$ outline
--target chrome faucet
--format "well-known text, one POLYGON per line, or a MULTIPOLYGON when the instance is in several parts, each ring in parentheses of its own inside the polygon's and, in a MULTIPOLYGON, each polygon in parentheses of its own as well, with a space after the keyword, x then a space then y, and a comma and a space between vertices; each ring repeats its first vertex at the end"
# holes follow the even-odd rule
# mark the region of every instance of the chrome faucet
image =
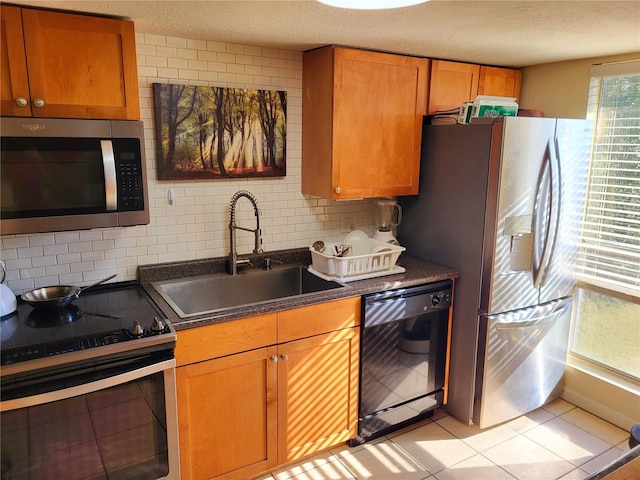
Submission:
POLYGON ((263 252, 262 247, 261 231, 259 224, 259 216, 260 212, 257 200, 252 193, 242 190, 235 193, 232 197, 230 203, 230 219, 229 223, 230 241, 229 266, 231 275, 237 275, 237 267, 240 265, 250 265, 249 259, 238 260, 237 256, 236 237, 236 230, 240 229, 246 231, 253 232, 255 236, 255 245, 253 253, 258 254, 263 252), (250 229, 238 226, 235 222, 235 215, 236 203, 240 197, 244 197, 248 199, 253 206, 256 218, 256 229, 250 229))

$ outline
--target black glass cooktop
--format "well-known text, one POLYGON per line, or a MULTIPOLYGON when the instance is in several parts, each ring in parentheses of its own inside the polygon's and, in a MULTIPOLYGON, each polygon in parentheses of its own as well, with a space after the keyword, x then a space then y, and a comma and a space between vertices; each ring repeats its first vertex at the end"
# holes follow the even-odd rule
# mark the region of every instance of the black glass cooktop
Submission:
POLYGON ((96 287, 83 293, 68 306, 54 309, 35 309, 19 299, 17 311, 0 319, 0 357, 2 366, 67 354, 90 349, 97 355, 97 348, 126 343, 128 349, 136 348, 136 343, 152 340, 157 343, 157 339, 150 339, 172 333, 173 337, 167 341, 175 341, 175 332, 165 317, 140 285, 136 281, 115 283, 96 287), (159 318, 166 327, 159 331, 150 330, 154 318, 159 318), (137 322, 145 329, 140 335, 131 335, 130 329, 137 322))

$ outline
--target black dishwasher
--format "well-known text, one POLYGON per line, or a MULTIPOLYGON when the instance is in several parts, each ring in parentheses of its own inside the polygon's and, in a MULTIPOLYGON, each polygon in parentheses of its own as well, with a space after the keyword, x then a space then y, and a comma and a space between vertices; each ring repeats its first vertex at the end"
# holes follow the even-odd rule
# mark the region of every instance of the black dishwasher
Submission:
POLYGON ((415 421, 432 415, 435 408, 443 404, 449 312, 452 298, 452 282, 447 280, 414 287, 399 289, 363 296, 363 314, 361 344, 359 417, 358 422, 358 437, 351 441, 352 445, 360 444, 415 421))

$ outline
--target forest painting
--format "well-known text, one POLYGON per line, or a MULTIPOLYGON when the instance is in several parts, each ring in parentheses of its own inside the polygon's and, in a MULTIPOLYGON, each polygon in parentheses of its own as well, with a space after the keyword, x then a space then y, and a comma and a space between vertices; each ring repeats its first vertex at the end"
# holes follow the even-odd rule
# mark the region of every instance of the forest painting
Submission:
POLYGON ((157 146, 157 171, 159 180, 202 179, 213 179, 247 177, 278 177, 286 175, 286 91, 277 91, 199 86, 193 86, 153 83, 154 92, 157 146))

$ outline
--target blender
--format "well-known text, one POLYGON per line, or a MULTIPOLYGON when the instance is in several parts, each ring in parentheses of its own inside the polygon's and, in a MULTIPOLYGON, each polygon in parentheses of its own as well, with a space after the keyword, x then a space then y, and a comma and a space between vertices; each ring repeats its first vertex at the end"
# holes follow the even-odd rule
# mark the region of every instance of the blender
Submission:
POLYGON ((395 245, 398 245, 398 241, 395 237, 395 233, 394 229, 399 225, 402 219, 402 209, 395 199, 380 199, 376 201, 375 208, 374 217, 376 225, 376 230, 373 237, 376 240, 395 245))

